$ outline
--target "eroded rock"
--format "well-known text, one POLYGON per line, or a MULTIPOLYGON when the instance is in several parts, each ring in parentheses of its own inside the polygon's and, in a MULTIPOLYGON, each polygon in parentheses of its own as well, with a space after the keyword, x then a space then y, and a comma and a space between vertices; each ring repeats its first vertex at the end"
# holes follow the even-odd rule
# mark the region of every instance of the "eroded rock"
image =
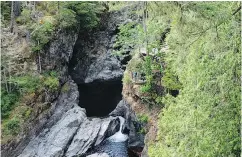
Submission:
POLYGON ((86 77, 84 82, 87 83, 89 83, 95 81, 100 81, 117 80, 121 80, 123 73, 123 71, 119 60, 114 56, 109 53, 108 53, 101 56, 92 64, 90 66, 88 70, 87 77, 86 77))
POLYGON ((71 157, 77 155, 82 155, 87 152, 87 150, 93 146, 100 144, 104 139, 112 135, 118 131, 119 129, 119 122, 118 118, 108 117, 110 118, 106 118, 102 119, 98 118, 86 119, 85 122, 81 124, 80 128, 77 132, 65 155, 68 157, 71 157))
POLYGON ((137 22, 140 20, 135 16, 128 13, 136 8, 128 6, 121 9, 123 10, 109 12, 101 17, 100 27, 92 32, 82 32, 80 33, 74 48, 73 58, 72 59, 72 63, 69 67, 70 74, 75 82, 78 84, 84 83, 88 83, 96 81, 105 81, 121 79, 123 75, 123 71, 124 65, 122 64, 126 64, 131 55, 130 52, 132 49, 132 45, 125 54, 125 57, 118 57, 114 53, 114 44, 116 41, 117 35, 119 31, 119 26, 126 23, 131 22, 137 22))
POLYGON ((64 151, 68 145, 68 144, 72 139, 80 125, 86 118, 85 114, 83 110, 83 109, 78 106, 75 106, 75 107, 66 112, 60 120, 51 128, 47 128, 40 133, 35 139, 31 141, 21 154, 19 157, 31 157, 38 156, 38 157, 45 156, 45 157, 62 156, 64 153, 64 151))

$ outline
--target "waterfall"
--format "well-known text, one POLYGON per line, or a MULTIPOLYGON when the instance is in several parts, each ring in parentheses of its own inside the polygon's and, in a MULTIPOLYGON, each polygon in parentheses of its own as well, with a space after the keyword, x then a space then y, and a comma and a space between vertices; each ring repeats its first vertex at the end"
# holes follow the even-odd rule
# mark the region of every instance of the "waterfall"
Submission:
POLYGON ((123 142, 127 140, 128 138, 128 136, 127 135, 122 133, 122 130, 125 120, 124 118, 119 116, 120 123, 120 127, 118 132, 117 132, 113 135, 108 138, 109 141, 114 142, 123 142))

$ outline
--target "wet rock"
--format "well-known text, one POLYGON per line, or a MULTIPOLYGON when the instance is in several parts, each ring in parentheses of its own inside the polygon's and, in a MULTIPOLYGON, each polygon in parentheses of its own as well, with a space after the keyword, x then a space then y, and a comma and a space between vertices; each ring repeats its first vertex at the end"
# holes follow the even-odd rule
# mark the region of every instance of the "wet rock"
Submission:
POLYGON ((139 148, 143 148, 144 146, 144 135, 139 133, 138 133, 141 128, 141 126, 138 121, 138 120, 135 115, 135 114, 132 110, 130 106, 125 100, 121 100, 117 106, 114 111, 113 111, 108 115, 115 116, 120 116, 124 117, 126 121, 125 124, 124 132, 128 132, 129 138, 128 143, 128 147, 132 149, 135 148, 135 149, 139 148))
POLYGON ((94 155, 104 154, 109 156, 112 157, 128 157, 127 146, 127 141, 121 142, 113 142, 108 139, 107 139, 104 141, 99 145, 85 154, 85 156, 89 156, 89 155, 94 157, 94 155))
POLYGON ((96 154, 89 155, 86 157, 111 157, 106 153, 94 153, 96 154))

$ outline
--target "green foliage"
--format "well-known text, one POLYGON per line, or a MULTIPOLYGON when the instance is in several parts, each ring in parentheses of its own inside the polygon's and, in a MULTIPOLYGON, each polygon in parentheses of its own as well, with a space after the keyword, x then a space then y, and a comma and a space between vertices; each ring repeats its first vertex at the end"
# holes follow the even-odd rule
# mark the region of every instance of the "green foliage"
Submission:
POLYGON ((148 123, 149 118, 147 114, 139 114, 137 117, 140 122, 143 123, 148 123))
POLYGON ((70 89, 70 87, 67 83, 63 85, 61 91, 64 92, 68 92, 70 89))
POLYGON ((64 8, 62 9, 61 9, 59 14, 56 17, 56 18, 58 22, 58 26, 62 29, 68 29, 75 28, 77 27, 76 12, 73 11, 73 10, 65 8, 64 8))
POLYGON ((59 77, 59 73, 56 71, 53 70, 49 71, 45 71, 43 74, 44 77, 48 77, 49 76, 58 78, 59 77))
POLYGON ((145 85, 142 86, 140 90, 142 90, 140 91, 144 93, 147 92, 151 92, 152 88, 153 80, 152 69, 151 65, 152 67, 152 60, 150 56, 147 56, 145 59, 145 61, 143 65, 143 70, 145 74, 146 80, 146 81, 145 85))
POLYGON ((17 76, 13 77, 8 81, 15 84, 16 88, 10 92, 8 92, 3 88, 2 87, 1 94, 1 118, 4 119, 8 118, 8 117, 13 109, 15 108, 18 103, 19 99, 25 95, 33 93, 44 88, 51 90, 49 91, 54 91, 58 90, 59 85, 58 74, 54 71, 49 71, 51 72, 45 74, 44 76, 36 75, 29 75, 17 76))
POLYGON ((110 1, 109 3, 108 1, 109 11, 113 11, 120 10, 125 7, 131 4, 129 2, 119 1, 110 1))
POLYGON ((46 87, 52 91, 54 91, 58 90, 59 84, 59 78, 58 80, 59 74, 55 71, 46 71, 44 74, 44 83, 43 83, 45 87, 46 87))
POLYGON ((137 132, 141 134, 146 134, 147 132, 145 128, 142 128, 137 132))
POLYGON ((58 78, 51 76, 50 76, 46 78, 44 82, 44 85, 48 87, 51 91, 55 91, 58 90, 59 85, 59 81, 58 78))
POLYGON ((178 76, 174 75, 174 73, 170 68, 166 68, 164 72, 164 76, 162 78, 162 85, 168 89, 174 90, 178 90, 182 88, 182 86, 179 80, 178 81, 178 76))
POLYGON ((31 116, 32 110, 31 108, 27 108, 24 112, 22 116, 25 118, 23 119, 27 119, 31 116))
POLYGON ((29 75, 25 75, 23 76, 17 76, 12 78, 11 80, 12 82, 16 82, 18 84, 19 88, 22 93, 31 93, 35 91, 41 87, 42 86, 41 84, 41 80, 39 76, 31 75, 33 76, 29 75))
POLYGON ((3 131, 7 134, 13 135, 17 135, 20 129, 20 121, 15 117, 11 119, 4 124, 5 126, 4 125, 4 129, 3 131))
POLYGON ((151 75, 152 75, 152 61, 151 56, 147 56, 145 59, 145 61, 143 65, 144 68, 143 68, 147 78, 148 77, 151 75))
POLYGON ((129 75, 128 72, 125 72, 123 76, 122 82, 124 83, 122 84, 131 84, 132 82, 132 80, 129 75))
POLYGON ((52 39, 52 36, 54 32, 54 27, 52 23, 50 22, 46 22, 40 25, 35 25, 34 28, 35 28, 32 33, 31 38, 34 42, 34 46, 33 44, 32 49, 35 53, 35 51, 39 51, 43 49, 46 44, 52 39))
POLYGON ((143 72, 143 67, 142 69, 143 64, 143 60, 140 58, 139 58, 137 54, 135 54, 130 61, 129 61, 127 66, 127 70, 132 72, 133 71, 142 73, 140 72, 143 72))
POLYGON ((3 119, 8 117, 10 113, 10 112, 18 101, 19 99, 20 93, 17 91, 13 91, 9 93, 2 88, 1 91, 1 118, 3 119))
POLYGON ((152 85, 149 83, 144 84, 146 85, 142 85, 142 87, 140 89, 141 92, 145 93, 146 92, 150 92, 152 88, 152 85))
POLYGON ((141 41, 139 40, 141 39, 140 36, 142 32, 141 27, 135 22, 129 22, 126 24, 120 25, 119 27, 119 31, 117 39, 114 45, 113 44, 114 49, 116 49, 113 53, 117 55, 124 55, 126 51, 130 50, 131 47, 134 47, 132 48, 139 46, 141 41))
POLYGON ((156 104, 162 105, 163 99, 163 97, 158 95, 155 97, 155 100, 156 104))
POLYGON ((24 8, 21 13, 21 15, 15 20, 21 24, 28 24, 32 22, 31 19, 31 11, 28 9, 26 9, 24 8))
POLYGON ((203 157, 212 156, 239 156, 241 147, 240 138, 240 77, 239 72, 241 68, 240 35, 240 14, 232 15, 234 11, 238 8, 240 4, 236 2, 176 2, 181 5, 175 5, 172 3, 162 3, 165 5, 169 4, 169 10, 165 11, 164 6, 160 7, 165 13, 161 16, 167 16, 172 19, 171 26, 171 32, 167 38, 167 42, 169 46, 169 53, 166 54, 165 60, 169 69, 165 73, 163 80, 166 86, 173 89, 180 88, 179 95, 175 98, 168 94, 163 101, 166 105, 163 111, 160 115, 159 126, 159 141, 149 146, 149 156, 160 157, 178 156, 182 157, 189 156, 199 156, 203 157), (180 83, 177 84, 178 79, 173 76, 176 75, 179 79, 180 83), (171 15, 170 10, 175 10, 171 15), (182 88, 179 87, 181 82, 182 88))
POLYGON ((7 1, 1 1, 1 22, 4 22, 5 23, 10 21, 11 11, 11 2, 7 1))
POLYGON ((64 8, 70 9, 70 10, 74 11, 76 15, 76 19, 80 25, 80 28, 82 31, 91 29, 97 26, 97 25, 99 21, 98 14, 100 14, 103 10, 104 8, 99 4, 101 3, 95 2, 66 2, 64 6, 64 8))
MULTIPOLYGON (((34 10, 24 6, 22 10, 21 15, 16 20, 19 24, 26 25, 28 29, 29 29, 31 33, 32 51, 35 52, 40 52, 53 38, 55 31, 60 29, 65 30, 69 30, 67 31, 73 30, 77 31, 78 28, 82 31, 86 31, 96 27, 99 21, 99 14, 103 13, 104 7, 100 3, 96 2, 38 2, 34 10), (38 19, 31 18, 31 15, 36 15, 36 11, 44 14, 43 18, 36 20, 38 19)), ((5 11, 9 6, 5 1, 3 6, 1 6, 5 11)), ((10 16, 10 13, 5 14, 10 16)), ((9 10, 10 11, 10 7, 9 10)))

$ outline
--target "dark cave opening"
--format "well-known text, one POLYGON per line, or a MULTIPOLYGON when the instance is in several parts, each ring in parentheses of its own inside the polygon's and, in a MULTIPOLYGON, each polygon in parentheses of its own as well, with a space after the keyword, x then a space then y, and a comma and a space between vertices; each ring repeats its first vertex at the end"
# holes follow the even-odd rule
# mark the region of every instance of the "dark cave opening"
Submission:
POLYGON ((79 84, 78 86, 80 97, 79 104, 81 107, 86 109, 87 116, 90 117, 101 117, 108 116, 109 113, 114 110, 119 102, 122 98, 122 84, 121 80, 117 80, 119 81, 96 82, 89 83, 83 84, 79 84))

